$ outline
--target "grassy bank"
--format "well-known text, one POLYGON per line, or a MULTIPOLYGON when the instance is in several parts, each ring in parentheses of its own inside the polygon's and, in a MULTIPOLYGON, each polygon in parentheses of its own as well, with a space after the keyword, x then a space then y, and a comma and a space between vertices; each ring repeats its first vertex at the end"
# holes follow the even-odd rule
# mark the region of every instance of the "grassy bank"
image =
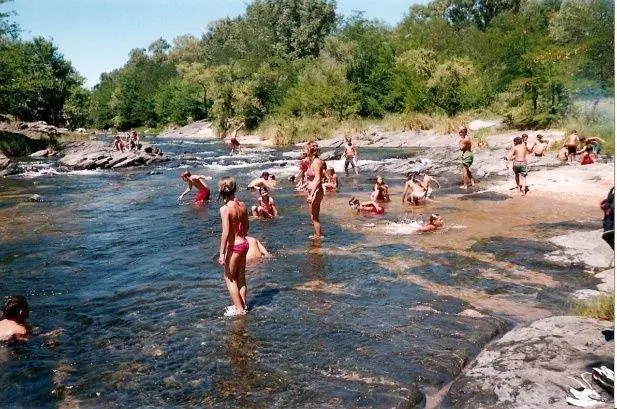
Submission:
POLYGON ((0 151, 8 157, 15 157, 26 156, 32 153, 49 147, 53 148, 58 143, 53 138, 41 139, 36 139, 30 138, 21 133, 2 130, 0 133, 0 151))
POLYGON ((585 317, 594 318, 603 320, 614 321, 614 295, 609 295, 605 296, 601 296, 589 301, 576 303, 573 307, 573 312, 577 315, 585 317))

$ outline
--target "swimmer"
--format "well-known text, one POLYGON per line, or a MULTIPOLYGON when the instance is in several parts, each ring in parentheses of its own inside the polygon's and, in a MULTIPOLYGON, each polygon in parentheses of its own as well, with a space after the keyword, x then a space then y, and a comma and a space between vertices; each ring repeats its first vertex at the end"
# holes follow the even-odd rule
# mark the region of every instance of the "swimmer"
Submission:
POLYGON ((427 174, 423 174, 416 172, 411 172, 407 174, 408 181, 405 183, 402 201, 404 204, 406 201, 415 205, 418 205, 420 200, 425 200, 431 197, 432 193, 432 187, 430 186, 433 182, 440 188, 439 182, 434 178, 427 174), (409 197, 406 193, 410 192, 409 197))
POLYGON ((438 214, 432 214, 426 224, 418 228, 415 232, 416 233, 431 232, 436 230, 442 226, 443 226, 443 218, 438 214))
POLYGON ((3 311, 3 318, 0 322, 0 341, 8 341, 13 339, 21 341, 27 340, 30 334, 30 330, 26 320, 29 316, 29 307, 26 299, 22 296, 7 296, 4 300, 3 311))
POLYGON ((384 180, 382 176, 378 176, 374 185, 374 190, 370 197, 371 201, 386 202, 390 201, 389 194, 388 186, 384 180))
POLYGON ((276 181, 271 180, 269 172, 266 171, 261 174, 261 176, 252 180, 247 187, 247 190, 256 189, 258 189, 263 187, 270 188, 274 188, 276 185, 276 181))
POLYGON ((234 179, 230 177, 224 177, 218 182, 219 193, 224 202, 220 209, 222 225, 222 231, 220 243, 219 264, 224 265, 224 276, 227 287, 234 305, 227 308, 224 316, 245 315, 247 291, 245 272, 247 255, 249 248, 249 243, 246 238, 249 228, 249 222, 247 210, 245 204, 239 201, 235 197, 237 187, 234 179))
POLYGON ((256 260, 263 258, 271 258, 272 256, 263 245, 260 241, 253 237, 247 236, 246 238, 249 244, 249 249, 246 258, 247 261, 251 261, 256 260))
POLYGON ((330 168, 325 171, 325 181, 323 184, 323 188, 327 191, 337 191, 339 188, 339 181, 337 176, 335 173, 333 168, 330 168))
POLYGON ((272 218, 278 216, 278 212, 273 198, 269 196, 268 188, 264 187, 260 187, 259 192, 258 205, 252 207, 252 212, 253 216, 257 217, 268 218, 272 218))
POLYGON ((369 212, 373 214, 385 214, 385 209, 375 201, 370 201, 360 202, 358 198, 352 197, 348 203, 351 208, 358 211, 358 212, 363 211, 369 212))
POLYGON ((213 178, 209 176, 199 175, 193 175, 188 171, 184 171, 181 175, 182 180, 184 180, 188 185, 185 191, 177 198, 178 204, 182 199, 193 187, 193 186, 197 187, 199 191, 194 202, 196 204, 202 204, 205 202, 210 200, 210 190, 206 183, 207 180, 211 180, 213 178))

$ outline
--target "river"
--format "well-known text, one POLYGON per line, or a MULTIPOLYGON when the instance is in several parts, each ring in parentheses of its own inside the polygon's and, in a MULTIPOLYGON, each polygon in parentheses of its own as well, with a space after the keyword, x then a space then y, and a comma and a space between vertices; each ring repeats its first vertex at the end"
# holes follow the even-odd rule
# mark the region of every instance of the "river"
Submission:
MULTIPOLYGON (((542 257, 557 248, 543 239, 575 229, 599 228, 599 211, 573 203, 568 206, 491 194, 460 195, 454 176, 436 194, 436 201, 418 209, 404 208, 399 199, 403 179, 393 175, 384 175, 396 193, 384 216, 359 216, 345 205, 352 195, 368 199, 372 174, 341 176, 342 192, 326 195, 321 209, 326 239, 322 242, 308 240, 312 230, 304 197, 293 190, 285 178, 296 169, 295 152, 254 147, 233 158, 221 142, 158 141, 161 150, 186 157, 163 166, 116 171, 38 172, 0 180, 0 295, 24 294, 30 304, 34 335, 28 343, 0 346, 0 407, 178 407, 183 406, 233 408, 379 408, 423 406, 424 394, 433 394, 449 382, 489 341, 517 323, 568 311, 567 294, 589 280, 579 268, 554 266, 542 257), (234 176, 242 187, 266 169, 278 176, 280 187, 273 192, 281 217, 267 221, 251 221, 250 230, 275 256, 247 267, 249 313, 242 318, 224 318, 223 311, 230 302, 216 258, 220 235, 219 203, 196 207, 189 201, 177 206, 176 199, 185 187, 178 174, 185 169, 213 176, 214 182, 224 175, 234 176), (426 219, 432 211, 444 215, 447 227, 433 234, 412 237, 407 229, 415 219, 426 219), (23 200, 36 192, 44 202, 23 200)), ((371 150, 362 151, 364 160, 385 160, 394 156, 422 154, 417 151, 371 150)), ((242 189, 238 197, 251 205, 257 195, 242 189)))

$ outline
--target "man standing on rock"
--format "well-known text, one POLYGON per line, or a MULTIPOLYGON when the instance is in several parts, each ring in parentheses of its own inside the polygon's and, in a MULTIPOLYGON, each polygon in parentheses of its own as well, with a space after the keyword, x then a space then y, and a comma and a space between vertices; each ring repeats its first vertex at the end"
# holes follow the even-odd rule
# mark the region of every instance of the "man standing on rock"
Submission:
POLYGON ((567 148, 568 159, 574 162, 580 142, 578 134, 576 130, 573 130, 564 143, 563 147, 567 148))
POLYGON ((518 190, 525 196, 527 191, 526 181, 527 171, 527 155, 530 151, 523 138, 517 136, 514 139, 514 147, 510 151, 507 157, 508 160, 513 160, 513 169, 518 190))
POLYGON ((460 186, 462 189, 466 189, 471 186, 472 187, 475 185, 470 170, 474 157, 471 149, 472 145, 472 141, 468 133, 468 130, 466 126, 461 126, 459 129, 459 148, 462 153, 461 157, 462 169, 462 185, 460 186))
POLYGON ((205 202, 210 200, 210 190, 206 183, 207 180, 211 180, 212 177, 201 175, 193 175, 188 171, 184 171, 181 175, 182 180, 184 180, 188 185, 185 191, 178 197, 177 202, 179 203, 186 194, 191 190, 193 186, 197 187, 199 191, 194 202, 196 204, 202 204, 205 202))

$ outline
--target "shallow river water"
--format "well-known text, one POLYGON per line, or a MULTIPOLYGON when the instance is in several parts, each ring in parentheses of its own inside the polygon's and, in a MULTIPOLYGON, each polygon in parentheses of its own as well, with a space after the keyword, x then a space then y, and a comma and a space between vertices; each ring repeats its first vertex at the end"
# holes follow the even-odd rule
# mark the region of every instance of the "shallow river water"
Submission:
MULTIPOLYGON (((343 186, 338 195, 327 195, 322 205, 322 221, 327 238, 322 242, 307 239, 312 232, 304 197, 293 190, 285 178, 296 169, 295 153, 257 148, 229 158, 224 145, 216 142, 161 141, 158 145, 165 153, 186 153, 183 165, 172 161, 165 166, 116 171, 89 171, 58 174, 52 171, 0 180, 0 295, 23 294, 29 300, 35 335, 28 343, 0 346, 0 407, 90 407, 357 408, 423 407, 425 395, 441 389, 492 339, 516 324, 568 310, 566 294, 589 280, 579 267, 563 268, 545 261, 543 255, 557 248, 543 239, 572 230, 599 228, 599 214, 594 208, 479 193, 461 195, 453 178, 436 191, 436 202, 414 209, 400 204, 402 178, 385 175, 395 193, 385 216, 359 216, 345 205, 352 195, 368 199, 372 174, 340 175, 343 186), (265 169, 279 175, 279 188, 273 193, 282 217, 272 221, 251 221, 250 230, 275 256, 247 268, 250 312, 243 318, 223 318, 223 313, 230 300, 223 281, 221 267, 215 262, 220 236, 219 202, 197 208, 190 201, 178 206, 175 200, 185 187, 178 174, 185 168, 214 177, 233 175, 243 187, 265 169), (408 226, 436 211, 445 216, 446 228, 431 235, 410 235, 408 226), (45 201, 34 203, 23 200, 36 192, 45 201)), ((363 160, 378 160, 420 153, 413 151, 364 150, 363 160)), ((255 202, 255 194, 244 190, 238 196, 247 203, 255 202)))

